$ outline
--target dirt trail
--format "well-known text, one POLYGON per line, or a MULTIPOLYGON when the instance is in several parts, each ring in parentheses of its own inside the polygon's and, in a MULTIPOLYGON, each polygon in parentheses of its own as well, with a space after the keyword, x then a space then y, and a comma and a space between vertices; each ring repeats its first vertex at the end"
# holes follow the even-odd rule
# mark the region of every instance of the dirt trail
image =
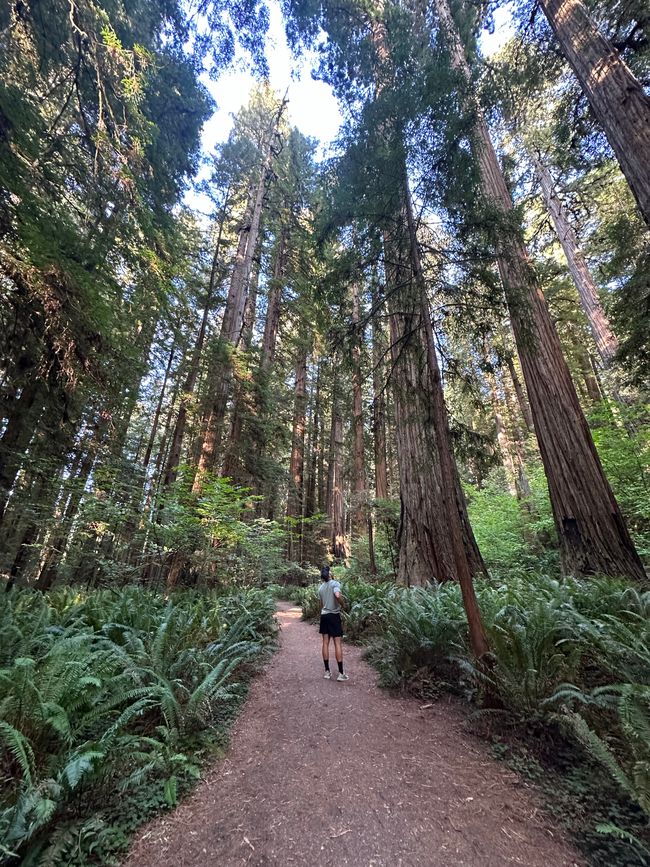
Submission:
POLYGON ((529 867, 568 867, 581 861, 553 829, 532 794, 515 775, 489 758, 484 746, 463 731, 460 710, 444 701, 425 708, 416 700, 392 696, 376 687, 376 673, 361 660, 361 650, 345 646, 348 683, 323 680, 316 628, 300 621, 300 611, 283 603, 278 614, 282 627, 281 646, 265 673, 253 683, 247 704, 235 727, 228 756, 212 768, 194 794, 175 811, 145 826, 135 841, 125 867, 262 865, 358 865, 362 867, 426 867, 525 865, 529 867))

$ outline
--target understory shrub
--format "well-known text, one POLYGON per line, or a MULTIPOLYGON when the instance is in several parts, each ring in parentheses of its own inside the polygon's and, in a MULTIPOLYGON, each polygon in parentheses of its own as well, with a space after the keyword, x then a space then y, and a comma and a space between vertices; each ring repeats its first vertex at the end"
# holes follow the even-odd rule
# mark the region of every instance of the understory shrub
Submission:
POLYGON ((273 594, 262 590, 248 590, 226 595, 180 591, 167 601, 159 595, 139 588, 87 593, 69 588, 47 595, 23 590, 6 597, 0 616, 0 852, 6 864, 112 864, 133 829, 153 810, 176 804, 179 793, 198 779, 200 755, 215 747, 224 734, 263 650, 271 646, 276 633, 273 594))

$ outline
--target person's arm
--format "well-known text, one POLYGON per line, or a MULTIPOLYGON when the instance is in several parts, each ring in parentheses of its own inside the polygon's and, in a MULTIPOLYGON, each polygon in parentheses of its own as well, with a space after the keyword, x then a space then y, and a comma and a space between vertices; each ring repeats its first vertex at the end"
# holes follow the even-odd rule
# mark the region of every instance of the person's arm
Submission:
POLYGON ((346 602, 345 598, 342 593, 339 584, 338 590, 334 590, 334 595, 341 608, 345 610, 346 606, 346 602))

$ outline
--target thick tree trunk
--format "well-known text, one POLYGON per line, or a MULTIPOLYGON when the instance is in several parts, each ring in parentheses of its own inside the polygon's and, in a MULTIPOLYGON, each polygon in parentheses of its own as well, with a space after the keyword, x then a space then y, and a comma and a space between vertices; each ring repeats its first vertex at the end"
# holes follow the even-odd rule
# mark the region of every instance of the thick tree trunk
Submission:
MULTIPOLYGON (((470 528, 450 443, 446 410, 412 212, 404 158, 399 158, 386 180, 391 229, 384 229, 384 255, 390 316, 393 394, 395 407, 395 425, 400 486, 401 519, 398 533, 399 549, 398 580, 411 585, 425 585, 433 581, 459 580, 465 602, 473 649, 477 657, 482 657, 488 648, 472 586, 472 575, 484 568, 470 528)), ((385 26, 380 19, 371 21, 371 36, 376 55, 376 87, 379 94, 390 83, 391 63, 385 26)), ((399 133, 389 120, 382 131, 392 151, 400 146, 399 133)))
POLYGON ((584 93, 614 152, 646 222, 650 225, 650 98, 613 46, 601 33, 581 0, 541 0, 540 4, 558 40, 562 51, 575 73, 584 93))
MULTIPOLYGON (((419 293, 427 365, 430 379, 430 391, 433 408, 434 422, 438 436, 438 446, 440 466, 444 496, 456 504, 449 519, 457 571, 461 586, 468 576, 487 572, 472 530, 467 513, 467 508, 451 443, 447 412, 436 350, 435 340, 415 224, 405 165, 403 165, 403 178, 406 224, 408 231, 411 267, 414 281, 419 293), (454 493, 452 500, 451 493, 452 488, 454 493)), ((464 600, 470 604, 474 596, 473 588, 463 587, 464 600)), ((469 618, 480 620, 477 610, 467 614, 469 618)))
MULTIPOLYGON (((603 573, 645 580, 645 572, 602 468, 564 357, 558 335, 533 272, 521 234, 511 229, 512 202, 490 138, 486 122, 475 101, 471 107, 475 114, 475 152, 479 163, 485 195, 504 222, 497 248, 497 264, 506 295, 513 329, 530 401, 535 430, 547 478, 564 571, 571 574, 603 573)), ((434 0, 440 18, 450 40, 452 63, 469 83, 470 73, 461 42, 446 0, 434 0)))
POLYGON ((606 368, 611 364, 618 350, 618 341, 612 330, 600 300, 596 286, 586 261, 581 251, 576 234, 569 220, 564 206, 557 194, 550 171, 537 156, 531 154, 531 159, 542 190, 544 200, 566 258, 569 270, 576 287, 598 351, 606 368))
MULTIPOLYGON (((267 450, 268 424, 272 410, 269 392, 270 379, 274 364, 278 333, 281 315, 283 286, 288 253, 289 239, 287 227, 283 225, 280 229, 273 254, 272 277, 267 282, 267 291, 265 324, 260 357, 259 367, 255 374, 254 392, 255 408, 254 442, 259 466, 263 468, 267 450)), ((275 491, 266 475, 262 472, 256 483, 256 493, 265 498, 257 503, 257 514, 262 515, 265 507, 270 520, 275 512, 275 491)))
POLYGON ((352 321, 353 327, 352 364, 353 416, 352 420, 353 432, 353 462, 351 530, 353 539, 367 534, 368 510, 365 467, 361 355, 361 344, 363 340, 363 334, 360 324, 360 310, 359 287, 355 281, 352 285, 352 321))
POLYGON ((301 547, 304 492, 304 453, 306 409, 307 349, 305 345, 299 347, 296 361, 294 393, 294 406, 288 494, 286 515, 288 519, 288 536, 287 555, 289 560, 297 560, 301 547))

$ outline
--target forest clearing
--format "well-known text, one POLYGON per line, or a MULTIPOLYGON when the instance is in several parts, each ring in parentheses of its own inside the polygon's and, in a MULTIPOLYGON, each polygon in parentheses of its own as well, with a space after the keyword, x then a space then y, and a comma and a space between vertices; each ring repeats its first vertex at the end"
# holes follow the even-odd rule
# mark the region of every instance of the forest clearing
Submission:
POLYGON ((561 865, 650 865, 650 18, 645 0, 499 0, 479 4, 463 0, 3 0, 0 10, 0 865, 182 864, 561 865), (318 630, 343 638, 348 683, 333 651, 324 676, 318 630))

